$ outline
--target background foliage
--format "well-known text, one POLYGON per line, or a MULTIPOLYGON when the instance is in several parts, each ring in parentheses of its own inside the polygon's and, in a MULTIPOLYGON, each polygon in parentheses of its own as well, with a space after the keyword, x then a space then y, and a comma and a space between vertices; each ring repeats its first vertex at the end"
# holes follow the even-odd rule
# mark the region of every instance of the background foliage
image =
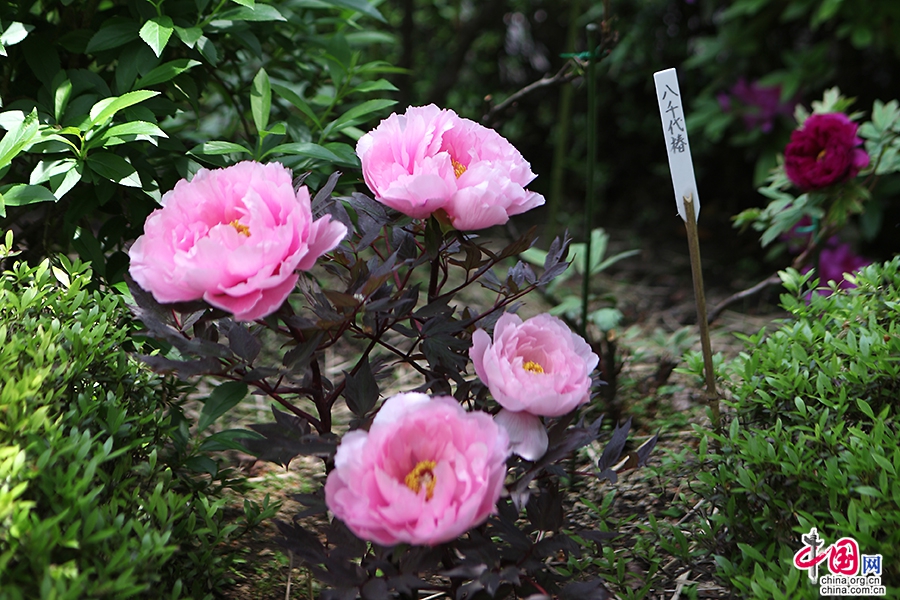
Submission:
POLYGON ((318 182, 335 168, 357 168, 353 146, 361 125, 394 102, 377 96, 395 88, 379 75, 395 69, 384 62, 363 59, 369 45, 391 40, 391 35, 362 27, 383 18, 367 2, 348 0, 311 3, 293 0, 264 4, 250 0, 153 3, 142 0, 91 1, 87 0, 4 3, 0 8, 3 46, 0 125, 8 131, 0 143, 0 169, 2 202, 34 257, 74 249, 101 277, 118 282, 127 267, 125 243, 139 236, 144 221, 164 192, 202 166, 219 166, 247 158, 278 160, 299 171, 312 170, 310 182, 318 182))

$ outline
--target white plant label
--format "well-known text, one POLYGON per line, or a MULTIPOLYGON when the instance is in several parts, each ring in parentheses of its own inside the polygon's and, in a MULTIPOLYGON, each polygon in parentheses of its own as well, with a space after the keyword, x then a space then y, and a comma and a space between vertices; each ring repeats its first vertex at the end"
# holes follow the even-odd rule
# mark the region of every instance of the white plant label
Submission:
POLYGON ((687 218, 684 205, 684 197, 691 197, 694 205, 695 218, 699 218, 700 207, 683 109, 684 102, 679 89, 676 70, 673 68, 654 73, 654 79, 670 169, 676 200, 678 213, 685 222, 687 218))

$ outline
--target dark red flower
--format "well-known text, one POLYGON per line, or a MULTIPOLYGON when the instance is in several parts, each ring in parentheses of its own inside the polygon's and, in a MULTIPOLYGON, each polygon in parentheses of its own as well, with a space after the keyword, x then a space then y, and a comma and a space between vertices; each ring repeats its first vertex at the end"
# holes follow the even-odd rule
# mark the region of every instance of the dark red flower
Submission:
POLYGON ((807 118, 802 127, 792 132, 791 141, 785 149, 785 168, 788 178, 800 189, 805 191, 823 188, 833 184, 845 181, 857 175, 860 170, 869 164, 868 154, 860 147, 862 140, 856 135, 858 126, 842 113, 828 113, 826 114, 814 114, 807 118))

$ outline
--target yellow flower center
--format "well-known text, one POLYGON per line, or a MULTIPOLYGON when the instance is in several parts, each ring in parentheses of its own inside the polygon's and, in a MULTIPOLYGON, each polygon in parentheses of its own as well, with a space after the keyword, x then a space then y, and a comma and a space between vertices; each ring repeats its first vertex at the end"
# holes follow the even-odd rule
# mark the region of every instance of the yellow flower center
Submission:
POLYGON ((823 149, 818 153, 816 161, 818 162, 824 159, 827 153, 827 149, 823 149))
POLYGON ((436 466, 435 461, 425 460, 418 463, 406 476, 404 481, 405 485, 415 493, 418 494, 423 484, 426 490, 426 500, 432 499, 434 492, 436 481, 433 471, 436 466))
POLYGON ((238 233, 244 235, 248 237, 251 235, 250 232, 249 227, 239 222, 240 221, 236 219, 228 224, 236 229, 238 233))
POLYGON ((457 179, 467 170, 467 167, 462 164, 454 159, 450 159, 454 170, 455 175, 457 179))
POLYGON ((532 361, 529 361, 523 364, 523 368, 527 371, 534 373, 543 374, 544 370, 542 366, 536 362, 532 361))

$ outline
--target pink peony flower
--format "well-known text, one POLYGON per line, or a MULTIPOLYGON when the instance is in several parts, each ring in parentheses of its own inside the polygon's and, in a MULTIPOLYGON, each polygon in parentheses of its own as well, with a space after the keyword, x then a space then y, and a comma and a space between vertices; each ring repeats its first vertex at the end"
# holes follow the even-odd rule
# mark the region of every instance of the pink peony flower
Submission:
POLYGON ((223 169, 199 170, 191 181, 182 180, 160 200, 163 208, 155 210, 146 220, 143 233, 130 248, 130 274, 141 287, 150 292, 158 302, 167 303, 202 299, 213 306, 232 312, 237 320, 253 320, 273 313, 292 291, 299 277, 296 271, 310 269, 318 257, 337 246, 347 233, 346 227, 327 216, 313 221, 307 187, 294 191, 291 171, 279 163, 263 164, 247 161, 223 169))
POLYGON ((509 445, 507 435, 485 412, 467 413, 454 398, 447 396, 432 397, 419 393, 401 393, 386 400, 368 431, 354 430, 344 436, 337 451, 334 470, 328 475, 325 487, 326 503, 331 511, 360 538, 384 545, 403 543, 432 546, 452 540, 485 521, 494 510, 504 483, 509 445))
POLYGON ((452 111, 429 105, 422 107, 410 107, 403 115, 393 114, 360 139, 356 149, 361 161, 365 182, 379 201, 413 218, 425 218, 439 210, 444 210, 457 230, 475 230, 506 223, 510 217, 544 204, 544 196, 524 189, 536 176, 522 156, 508 141, 493 130, 458 116, 452 111))
POLYGON ((842 182, 856 176, 860 170, 869 164, 868 154, 860 147, 862 140, 856 135, 858 126, 842 113, 828 113, 824 114, 814 114, 807 118, 802 127, 792 132, 791 141, 785 149, 785 168, 788 178, 800 189, 805 191, 818 189, 842 182))
POLYGON ((505 408, 514 412, 523 411, 542 416, 559 416, 569 413, 578 406, 588 401, 591 382, 591 374, 599 362, 599 358, 582 338, 570 331, 563 321, 547 314, 538 315, 524 322, 515 314, 505 312, 496 323, 492 343, 489 335, 479 328, 473 335, 473 343, 469 353, 478 376, 487 385, 496 401, 505 408))

